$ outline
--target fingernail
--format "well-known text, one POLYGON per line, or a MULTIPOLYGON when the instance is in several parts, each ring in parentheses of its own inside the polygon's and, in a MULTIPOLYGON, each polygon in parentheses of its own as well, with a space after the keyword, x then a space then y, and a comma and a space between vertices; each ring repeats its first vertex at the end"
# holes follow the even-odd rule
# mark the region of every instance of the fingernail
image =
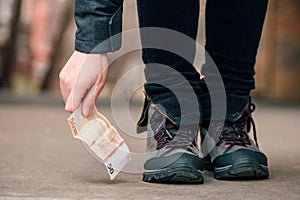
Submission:
POLYGON ((71 112, 71 109, 70 109, 68 104, 66 104, 65 107, 65 111, 70 112, 71 112))
POLYGON ((90 108, 89 107, 85 107, 83 111, 84 116, 88 117, 86 116, 88 116, 90 112, 90 108))

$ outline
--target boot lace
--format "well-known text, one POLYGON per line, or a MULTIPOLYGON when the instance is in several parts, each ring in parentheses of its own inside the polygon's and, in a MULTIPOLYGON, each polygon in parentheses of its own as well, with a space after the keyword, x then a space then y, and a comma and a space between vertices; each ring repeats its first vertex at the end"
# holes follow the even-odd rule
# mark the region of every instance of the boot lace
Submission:
MULTIPOLYGON (((177 148, 185 148, 192 147, 192 148, 196 146, 195 141, 195 137, 196 135, 192 133, 191 129, 184 127, 179 129, 181 130, 177 130, 177 128, 169 123, 164 123, 164 125, 158 129, 154 131, 154 137, 157 142, 157 150, 158 150, 165 147, 174 149, 177 148)), ((156 116, 151 119, 151 124, 161 123, 162 119, 162 116, 156 116)))
POLYGON ((253 134, 255 143, 258 149, 259 147, 257 140, 256 128, 255 123, 252 117, 252 113, 254 112, 255 108, 255 104, 251 103, 250 102, 249 106, 239 119, 234 122, 225 122, 224 126, 221 132, 221 134, 216 141, 216 145, 219 146, 223 143, 225 145, 240 145, 242 146, 251 145, 251 144, 248 133, 249 133, 251 129, 251 124, 253 128, 253 134))

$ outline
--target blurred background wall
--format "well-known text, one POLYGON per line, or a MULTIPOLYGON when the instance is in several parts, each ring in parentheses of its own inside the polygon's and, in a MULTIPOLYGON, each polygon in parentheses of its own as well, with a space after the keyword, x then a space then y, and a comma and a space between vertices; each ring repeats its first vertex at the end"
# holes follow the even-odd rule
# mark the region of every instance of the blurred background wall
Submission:
POLYGON ((73 30, 69 31, 72 24, 72 9, 73 5, 72 1, 62 0, 0 0, 0 80, 0 87, 10 90, 17 93, 26 94, 33 94, 42 91, 51 90, 55 88, 51 87, 55 80, 51 79, 53 75, 57 74, 56 68, 59 62, 67 56, 61 57, 61 52, 66 51, 71 52, 73 48, 69 45, 70 41, 65 41, 64 38, 67 34, 70 38, 74 38, 73 30))
MULTIPOLYGON (((0 0, 0 84, 1 90, 9 91, 15 94, 28 95, 33 95, 42 92, 48 92, 59 93, 59 87, 58 74, 72 52, 74 47, 74 37, 75 27, 73 17, 73 7, 74 1, 66 0, 0 0)), ((257 57, 256 72, 256 82, 257 88, 254 93, 255 96, 263 99, 300 102, 300 28, 299 24, 300 18, 300 0, 269 0, 269 5, 259 53, 257 57)), ((107 86, 101 96, 106 96, 110 95, 111 89, 118 78, 125 71, 131 68, 142 64, 140 51, 137 51, 121 58, 110 67, 110 73, 107 86)), ((138 27, 136 4, 135 0, 124 0, 123 30, 128 30, 138 27)), ((205 0, 201 0, 201 10, 199 24, 198 42, 203 45, 205 44, 205 36, 204 32, 205 22, 204 18, 205 0)), ((144 81, 141 75, 137 74, 133 81, 143 82, 144 81)))
POLYGON ((287 0, 283 1, 277 0, 270 0, 270 1, 263 34, 256 65, 256 79, 257 89, 254 94, 263 98, 272 99, 287 100, 300 101, 300 43, 300 1, 296 0, 287 0))

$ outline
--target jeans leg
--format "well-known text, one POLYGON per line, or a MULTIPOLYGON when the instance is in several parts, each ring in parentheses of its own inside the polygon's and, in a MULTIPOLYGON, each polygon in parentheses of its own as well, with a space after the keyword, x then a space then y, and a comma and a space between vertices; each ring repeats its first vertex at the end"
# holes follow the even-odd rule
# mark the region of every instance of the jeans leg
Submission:
MULTIPOLYGON (((256 59, 257 50, 259 45, 268 2, 268 0, 207 0, 206 11, 206 44, 205 48, 217 66, 221 74, 225 87, 227 99, 227 120, 231 121, 234 117, 239 115, 239 112, 243 111, 249 101, 250 91, 255 88, 254 76, 255 74, 254 67, 256 59)), ((200 85, 203 90, 201 100, 205 120, 210 119, 210 101, 207 87, 205 85, 203 80, 200 85)), ((205 64, 202 68, 202 73, 206 76, 215 76, 211 73, 209 64, 205 64)))
MULTIPOLYGON (((195 70, 194 66, 175 52, 169 52, 168 47, 179 49, 180 52, 184 52, 185 56, 188 60, 193 61, 195 53, 195 42, 186 42, 178 41, 178 37, 171 35, 165 37, 160 34, 141 30, 141 40, 143 48, 143 60, 146 66, 145 71, 146 82, 145 85, 145 91, 154 104, 160 104, 164 109, 167 115, 179 124, 181 118, 180 105, 184 104, 186 109, 191 109, 190 115, 194 113, 198 115, 200 107, 198 101, 198 97, 200 92, 199 77, 199 73, 195 70), (191 104, 187 95, 185 98, 176 98, 173 89, 180 90, 182 94, 188 95, 188 85, 193 91, 194 95, 197 94, 197 103, 198 107, 196 111, 187 105, 191 104), (180 73, 189 84, 184 86, 176 74, 176 73, 180 73), (149 44, 158 43, 159 48, 147 48, 149 44), (171 70, 162 70, 161 65, 169 66, 171 70), (167 48, 165 49, 163 43, 167 48)), ((137 0, 138 6, 138 11, 140 28, 153 27, 168 29, 179 32, 195 40, 196 40, 198 24, 199 10, 199 0, 189 0, 184 2, 180 0, 137 0)), ((199 118, 196 120, 199 122, 199 118)))

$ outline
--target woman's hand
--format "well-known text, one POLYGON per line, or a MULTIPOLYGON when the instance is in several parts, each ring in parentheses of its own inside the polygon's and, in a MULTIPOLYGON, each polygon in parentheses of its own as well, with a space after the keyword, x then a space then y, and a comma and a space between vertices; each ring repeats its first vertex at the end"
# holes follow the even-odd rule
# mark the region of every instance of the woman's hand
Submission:
POLYGON ((82 102, 82 113, 84 116, 88 116, 97 99, 105 84, 107 78, 108 70, 108 59, 107 54, 90 54, 74 51, 74 52, 59 74, 61 94, 62 94, 65 104, 65 110, 69 112, 75 111, 80 105, 82 102))

